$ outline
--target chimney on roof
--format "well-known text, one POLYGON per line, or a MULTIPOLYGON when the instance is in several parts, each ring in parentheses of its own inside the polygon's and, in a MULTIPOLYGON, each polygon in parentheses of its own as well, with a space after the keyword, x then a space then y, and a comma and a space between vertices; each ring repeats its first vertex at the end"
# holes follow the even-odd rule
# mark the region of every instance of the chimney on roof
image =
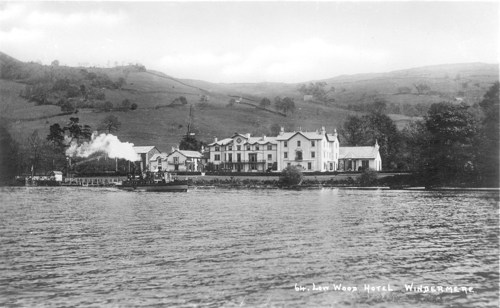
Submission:
POLYGON ((219 140, 218 139, 217 137, 214 137, 214 141, 215 143, 219 140))
POLYGON ((171 153, 173 153, 176 149, 173 145, 171 148, 171 153))
POLYGON ((266 139, 266 135, 263 135, 263 138, 262 138, 264 142, 266 139))
POLYGON ((335 127, 333 135, 336 137, 337 137, 338 133, 337 135, 337 131, 335 127))
POLYGON ((324 126, 321 127, 321 133, 320 131, 321 135, 323 135, 327 132, 326 131, 324 126))
POLYGON ((283 135, 284 133, 284 127, 282 126, 281 125, 279 135, 283 135))
POLYGON ((246 136, 246 138, 250 138, 251 134, 250 136, 250 133, 247 133, 246 136))
POLYGON ((379 145, 377 139, 376 140, 374 147, 378 150, 379 149, 379 145))

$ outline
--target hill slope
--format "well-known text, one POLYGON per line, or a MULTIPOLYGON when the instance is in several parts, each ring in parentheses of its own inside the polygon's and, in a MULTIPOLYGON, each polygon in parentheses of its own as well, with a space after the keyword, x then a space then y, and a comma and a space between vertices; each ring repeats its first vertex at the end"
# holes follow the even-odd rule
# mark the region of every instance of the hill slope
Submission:
MULTIPOLYGON (((9 130, 15 139, 22 140, 35 129, 43 136, 47 135, 49 126, 55 123, 66 123, 70 115, 61 115, 61 105, 66 104, 78 107, 79 120, 95 129, 108 114, 116 115, 123 124, 117 134, 120 139, 139 145, 155 145, 166 151, 176 144, 186 132, 190 104, 194 106, 194 129, 199 139, 209 142, 216 136, 223 137, 236 132, 249 132, 255 135, 273 134, 272 126, 281 125, 291 129, 315 130, 323 125, 330 131, 341 126, 348 115, 364 111, 358 107, 381 98, 391 104, 429 104, 436 101, 454 100, 461 94, 463 99, 471 103, 479 100, 491 84, 498 79, 498 66, 489 64, 461 64, 412 69, 380 74, 367 74, 338 77, 322 81, 327 89, 336 89, 327 93, 328 101, 320 102, 304 101, 304 94, 299 90, 300 84, 270 83, 240 84, 215 84, 203 81, 178 79, 160 72, 146 70, 144 67, 130 66, 105 69, 101 68, 46 66, 34 63, 24 63, 0 53, 1 76, 0 83, 0 111, 4 120, 9 121, 9 130), (288 96, 295 99, 296 111, 286 117, 276 113, 271 106, 270 111, 254 108, 264 96, 272 100, 277 96, 288 96), (119 108, 125 99, 139 107, 135 110, 119 108), (33 100, 29 95, 43 87, 46 95, 33 100), (236 104, 228 107, 228 102, 235 97, 242 97, 247 104, 236 104), (417 94, 414 85, 425 84, 431 89, 423 93, 417 94), (108 101, 115 108, 106 112, 102 106, 108 101), (188 103, 184 105, 177 103, 180 96, 184 96, 188 103), (411 92, 399 93, 405 87, 411 92)), ((394 118, 402 126, 412 118, 396 114, 394 118)))

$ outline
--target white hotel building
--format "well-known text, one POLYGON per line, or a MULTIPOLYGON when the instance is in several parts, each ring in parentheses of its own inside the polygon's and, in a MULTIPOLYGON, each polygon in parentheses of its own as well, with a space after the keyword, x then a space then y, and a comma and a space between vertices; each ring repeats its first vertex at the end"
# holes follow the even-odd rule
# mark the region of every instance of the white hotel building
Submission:
POLYGON ((209 162, 213 164, 215 170, 223 171, 246 172, 262 172, 272 168, 277 159, 276 155, 277 147, 276 137, 251 137, 250 134, 240 134, 236 133, 231 137, 219 141, 216 137, 214 142, 208 145, 209 157, 209 162))
POLYGON ((277 170, 281 170, 290 165, 295 165, 301 167, 306 171, 336 171, 338 166, 339 152, 339 143, 336 130, 331 134, 327 134, 323 126, 320 131, 312 132, 284 132, 282 129, 276 138, 278 145, 277 155, 278 159, 277 170))
POLYGON ((305 171, 336 171, 338 167, 339 153, 339 143, 336 130, 333 134, 327 134, 323 126, 320 130, 313 132, 284 132, 283 127, 277 137, 251 137, 250 134, 241 134, 235 133, 232 137, 221 140, 216 140, 208 145, 209 157, 209 162, 212 163, 215 170, 234 172, 261 172, 272 169, 277 170, 281 170, 290 165, 299 166, 305 171))

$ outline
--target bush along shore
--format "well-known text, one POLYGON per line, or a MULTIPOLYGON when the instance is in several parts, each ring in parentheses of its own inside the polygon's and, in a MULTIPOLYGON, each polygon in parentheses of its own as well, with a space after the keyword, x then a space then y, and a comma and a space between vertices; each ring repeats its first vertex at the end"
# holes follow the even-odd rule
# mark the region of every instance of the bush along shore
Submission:
POLYGON ((384 189, 429 190, 500 190, 498 187, 491 188, 477 187, 466 182, 462 185, 450 187, 428 185, 425 180, 418 174, 401 174, 381 177, 377 172, 368 170, 359 174, 355 174, 345 177, 324 177, 318 178, 314 176, 307 176, 298 178, 295 182, 287 180, 282 173, 279 178, 274 177, 268 179, 261 177, 252 178, 235 176, 229 177, 194 177, 188 179, 188 184, 191 188, 206 189, 210 188, 259 189, 309 189, 334 187, 343 188, 372 189, 384 189))
POLYGON ((337 177, 333 176, 329 178, 324 177, 320 178, 309 176, 304 177, 300 172, 292 168, 281 173, 278 179, 276 177, 268 179, 264 178, 242 178, 235 176, 219 178, 209 177, 188 178, 188 185, 192 187, 205 188, 219 187, 224 188, 252 188, 275 189, 291 189, 331 187, 343 187, 386 188, 398 186, 403 182, 405 187, 416 186, 410 184, 413 183, 411 174, 391 176, 387 177, 379 178, 376 172, 369 170, 356 175, 345 177, 337 177))

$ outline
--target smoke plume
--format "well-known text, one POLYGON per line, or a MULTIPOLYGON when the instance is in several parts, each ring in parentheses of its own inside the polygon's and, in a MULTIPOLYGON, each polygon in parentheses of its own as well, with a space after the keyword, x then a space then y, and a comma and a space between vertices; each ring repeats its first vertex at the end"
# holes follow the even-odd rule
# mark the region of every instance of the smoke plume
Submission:
POLYGON ((101 135, 93 134, 91 140, 80 145, 74 140, 71 141, 69 147, 66 151, 66 155, 72 157, 74 156, 86 158, 95 153, 106 153, 109 158, 113 158, 126 159, 132 161, 138 161, 140 158, 133 148, 134 144, 126 142, 121 142, 115 135, 102 133, 101 135))

